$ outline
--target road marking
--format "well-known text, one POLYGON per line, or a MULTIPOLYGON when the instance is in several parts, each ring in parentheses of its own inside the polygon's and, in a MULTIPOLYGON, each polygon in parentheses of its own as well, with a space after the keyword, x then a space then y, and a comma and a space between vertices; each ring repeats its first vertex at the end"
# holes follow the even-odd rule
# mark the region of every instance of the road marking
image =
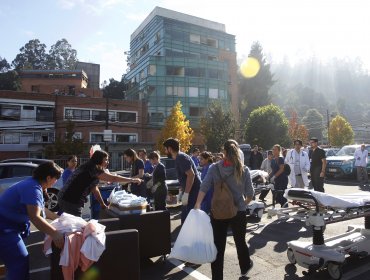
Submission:
POLYGON ((183 262, 176 259, 171 258, 167 260, 174 265, 179 269, 185 272, 189 275, 198 280, 211 280, 211 279, 199 272, 190 267, 186 267, 184 263, 183 262))

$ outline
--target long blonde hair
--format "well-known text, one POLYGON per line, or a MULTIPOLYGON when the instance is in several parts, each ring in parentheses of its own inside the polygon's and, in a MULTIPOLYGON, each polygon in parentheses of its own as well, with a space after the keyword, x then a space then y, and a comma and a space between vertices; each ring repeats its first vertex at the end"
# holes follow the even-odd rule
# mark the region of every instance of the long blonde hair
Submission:
POLYGON ((234 175, 236 179, 237 182, 240 183, 244 172, 243 164, 242 164, 239 152, 239 148, 238 144, 235 140, 231 139, 229 139, 224 143, 225 157, 233 164, 234 170, 234 175))

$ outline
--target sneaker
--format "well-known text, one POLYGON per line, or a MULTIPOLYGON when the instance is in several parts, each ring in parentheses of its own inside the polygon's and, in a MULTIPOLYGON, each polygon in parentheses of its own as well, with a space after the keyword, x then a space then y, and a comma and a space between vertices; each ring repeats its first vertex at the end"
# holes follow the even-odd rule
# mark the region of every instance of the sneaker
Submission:
POLYGON ((185 262, 184 265, 186 267, 195 267, 199 265, 197 264, 196 264, 189 262, 185 262))
POLYGON ((250 262, 250 265, 248 269, 243 273, 241 273, 241 277, 246 277, 249 271, 252 269, 253 265, 254 265, 252 259, 250 262))

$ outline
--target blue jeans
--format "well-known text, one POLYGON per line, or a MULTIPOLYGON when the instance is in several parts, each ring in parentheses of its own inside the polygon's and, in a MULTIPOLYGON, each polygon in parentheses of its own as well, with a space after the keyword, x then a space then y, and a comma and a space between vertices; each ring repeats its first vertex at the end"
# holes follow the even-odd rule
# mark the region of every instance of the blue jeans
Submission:
POLYGON ((4 262, 6 269, 6 279, 11 280, 26 280, 30 279, 29 274, 29 255, 23 240, 20 236, 20 234, 14 231, 15 232, 11 232, 5 233, 0 232, 0 259, 4 262))

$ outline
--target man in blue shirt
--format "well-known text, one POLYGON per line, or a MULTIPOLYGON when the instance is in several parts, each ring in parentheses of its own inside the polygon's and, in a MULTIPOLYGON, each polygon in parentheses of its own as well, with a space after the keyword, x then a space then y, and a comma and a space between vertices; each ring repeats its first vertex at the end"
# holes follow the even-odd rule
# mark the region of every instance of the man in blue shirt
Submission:
POLYGON ((200 150, 198 148, 194 148, 193 150, 191 159, 192 159, 196 167, 198 167, 200 163, 199 158, 200 150))
POLYGON ((180 151, 180 146, 178 140, 173 138, 168 138, 163 144, 167 156, 172 158, 175 160, 175 164, 177 176, 181 187, 183 191, 183 193, 181 201, 183 206, 182 210, 181 221, 183 223, 191 209, 193 209, 197 198, 200 186, 201 180, 199 174, 193 161, 190 156, 180 151))

